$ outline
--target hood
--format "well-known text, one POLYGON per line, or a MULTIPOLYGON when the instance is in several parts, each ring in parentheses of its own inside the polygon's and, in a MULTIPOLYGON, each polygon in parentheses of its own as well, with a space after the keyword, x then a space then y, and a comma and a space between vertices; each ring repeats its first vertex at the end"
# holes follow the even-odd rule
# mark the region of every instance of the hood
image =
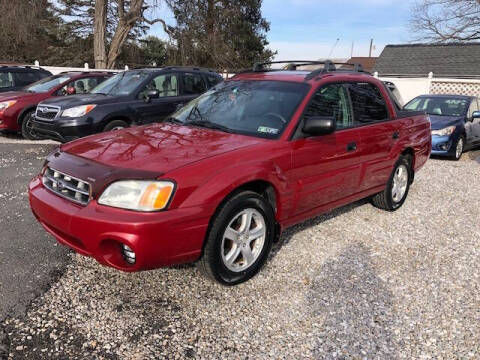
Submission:
POLYGON ((244 147, 254 145, 266 141, 264 139, 190 126, 183 126, 167 123, 163 123, 120 130, 92 136, 62 145, 61 150, 70 154, 115 168, 125 168, 156 173, 160 175, 194 162, 244 147))
POLYGON ((31 93, 24 91, 12 91, 8 92, 0 93, 0 102, 14 100, 23 99, 27 99, 31 97, 38 97, 39 93, 31 93))
POLYGON ((107 95, 97 94, 80 94, 76 95, 65 96, 58 98, 53 98, 43 101, 42 104, 59 106, 62 109, 70 108, 72 107, 90 104, 95 104, 99 105, 101 104, 110 103, 114 101, 118 102, 119 98, 107 95))
POLYGON ((431 129, 433 130, 437 130, 442 129, 449 126, 455 126, 459 125, 463 123, 465 118, 464 116, 447 116, 429 115, 431 123, 431 129))

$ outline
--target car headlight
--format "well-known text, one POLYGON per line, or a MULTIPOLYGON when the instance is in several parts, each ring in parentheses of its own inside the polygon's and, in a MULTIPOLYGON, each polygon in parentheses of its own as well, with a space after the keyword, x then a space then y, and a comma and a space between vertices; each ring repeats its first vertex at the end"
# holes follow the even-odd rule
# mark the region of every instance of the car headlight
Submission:
POLYGON ((447 136, 453 134, 456 128, 456 126, 451 126, 438 130, 432 130, 432 135, 443 136, 447 136))
POLYGON ((106 190, 103 192, 98 201, 99 204, 131 210, 144 211, 158 211, 166 208, 174 191, 175 183, 168 181, 154 181, 132 180, 124 180, 115 182, 108 186, 106 190))
POLYGON ((3 112, 10 107, 14 105, 17 101, 13 100, 11 101, 0 102, 0 112, 3 112))
POLYGON ((94 109, 97 106, 94 104, 90 104, 88 105, 84 105, 71 108, 64 110, 62 114, 63 117, 80 117, 85 115, 94 109))

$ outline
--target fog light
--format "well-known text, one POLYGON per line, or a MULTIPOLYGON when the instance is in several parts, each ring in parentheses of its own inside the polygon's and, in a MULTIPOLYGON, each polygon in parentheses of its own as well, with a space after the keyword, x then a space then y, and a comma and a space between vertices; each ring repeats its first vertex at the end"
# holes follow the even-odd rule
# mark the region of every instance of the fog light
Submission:
POLYGON ((134 251, 131 248, 124 244, 122 244, 122 254, 126 262, 127 262, 130 264, 135 264, 136 260, 136 255, 134 251))
POLYGON ((449 146, 448 146, 449 144, 447 143, 445 143, 440 146, 441 150, 445 150, 444 151, 448 150, 449 146))

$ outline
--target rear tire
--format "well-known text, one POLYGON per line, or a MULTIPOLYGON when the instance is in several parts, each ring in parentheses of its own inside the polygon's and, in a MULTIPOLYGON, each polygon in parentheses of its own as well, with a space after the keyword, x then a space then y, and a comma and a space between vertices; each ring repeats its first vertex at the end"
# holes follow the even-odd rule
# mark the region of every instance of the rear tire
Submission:
POLYGON ((36 112, 32 110, 27 112, 22 116, 21 123, 21 133, 24 138, 28 140, 37 140, 41 138, 41 137, 34 132, 31 122, 36 112))
POLYGON ((103 130, 105 132, 110 131, 114 131, 126 128, 128 127, 128 125, 125 121, 121 120, 114 120, 106 124, 103 130))
POLYGON ((258 272, 266 260, 270 252, 275 234, 275 217, 273 209, 266 199, 253 191, 242 191, 235 195, 222 205, 218 212, 214 216, 210 230, 206 238, 203 255, 196 265, 200 271, 207 276, 224 285, 235 285, 248 280, 258 272))
POLYGON ((375 207, 389 211, 397 211, 403 204, 407 197, 412 179, 412 171, 411 166, 412 160, 409 155, 402 155, 395 164, 394 169, 390 177, 385 190, 377 194, 372 198, 372 202, 375 207))

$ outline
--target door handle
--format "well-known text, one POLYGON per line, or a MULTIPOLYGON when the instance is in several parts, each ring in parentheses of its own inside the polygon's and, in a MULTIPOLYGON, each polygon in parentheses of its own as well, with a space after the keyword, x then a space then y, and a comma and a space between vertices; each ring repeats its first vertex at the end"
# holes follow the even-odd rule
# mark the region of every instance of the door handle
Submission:
POLYGON ((392 136, 392 138, 396 140, 397 139, 399 139, 400 135, 398 131, 395 131, 392 136))
POLYGON ((357 151, 355 150, 357 150, 357 146, 356 142, 352 142, 347 145, 347 152, 357 151))

